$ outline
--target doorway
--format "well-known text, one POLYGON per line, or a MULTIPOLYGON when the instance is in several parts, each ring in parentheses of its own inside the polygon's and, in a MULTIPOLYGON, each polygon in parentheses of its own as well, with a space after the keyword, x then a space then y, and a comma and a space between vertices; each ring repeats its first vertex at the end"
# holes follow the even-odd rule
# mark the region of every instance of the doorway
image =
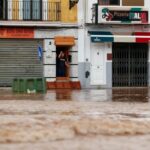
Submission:
POLYGON ((56 57, 57 55, 56 60, 56 77, 61 77, 65 78, 69 80, 70 76, 70 68, 69 64, 71 61, 71 57, 69 53, 69 51, 70 47, 68 46, 57 46, 56 49, 56 57))
POLYGON ((148 44, 146 43, 113 43, 113 60, 112 64, 113 74, 112 72, 113 86, 116 87, 143 87, 148 86, 148 44))

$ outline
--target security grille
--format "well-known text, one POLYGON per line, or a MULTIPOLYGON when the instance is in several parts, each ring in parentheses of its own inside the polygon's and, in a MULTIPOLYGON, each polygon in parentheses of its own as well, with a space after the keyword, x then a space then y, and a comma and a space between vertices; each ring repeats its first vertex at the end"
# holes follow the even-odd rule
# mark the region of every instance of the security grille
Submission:
POLYGON ((147 86, 148 82, 148 44, 138 43, 114 43, 113 46, 113 61, 112 63, 113 73, 112 77, 113 81, 113 86, 116 87, 135 87, 133 86, 142 87, 147 86))
POLYGON ((42 45, 42 41, 32 40, 2 40, 1 38, 0 43, 0 86, 12 86, 12 82, 14 78, 21 78, 32 77, 30 78, 37 77, 43 77, 43 66, 42 62, 38 57, 38 46, 39 44, 42 45))

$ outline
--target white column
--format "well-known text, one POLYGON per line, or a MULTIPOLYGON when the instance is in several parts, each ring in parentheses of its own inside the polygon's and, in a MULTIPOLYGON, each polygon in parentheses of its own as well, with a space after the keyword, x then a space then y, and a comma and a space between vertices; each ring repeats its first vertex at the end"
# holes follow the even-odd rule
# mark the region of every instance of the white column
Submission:
POLYGON ((85 50, 84 52, 85 49, 84 44, 85 46, 84 35, 84 29, 78 29, 78 61, 80 62, 84 62, 85 54, 85 50))

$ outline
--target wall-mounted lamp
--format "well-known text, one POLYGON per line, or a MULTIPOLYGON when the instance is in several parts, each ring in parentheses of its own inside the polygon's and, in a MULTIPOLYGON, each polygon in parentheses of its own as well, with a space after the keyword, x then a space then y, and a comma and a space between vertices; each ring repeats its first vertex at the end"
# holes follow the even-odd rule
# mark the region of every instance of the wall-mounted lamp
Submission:
POLYGON ((79 1, 80 0, 69 0, 69 9, 70 9, 76 5, 79 1))

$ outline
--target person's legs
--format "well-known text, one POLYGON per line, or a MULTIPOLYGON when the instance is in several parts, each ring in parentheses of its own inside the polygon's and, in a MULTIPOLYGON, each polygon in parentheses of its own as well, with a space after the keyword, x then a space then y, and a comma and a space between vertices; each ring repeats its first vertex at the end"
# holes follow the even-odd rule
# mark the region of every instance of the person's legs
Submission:
POLYGON ((65 77, 65 66, 61 69, 62 77, 65 77))
POLYGON ((64 77, 65 75, 65 66, 63 61, 60 61, 58 69, 58 73, 59 77, 64 77))

